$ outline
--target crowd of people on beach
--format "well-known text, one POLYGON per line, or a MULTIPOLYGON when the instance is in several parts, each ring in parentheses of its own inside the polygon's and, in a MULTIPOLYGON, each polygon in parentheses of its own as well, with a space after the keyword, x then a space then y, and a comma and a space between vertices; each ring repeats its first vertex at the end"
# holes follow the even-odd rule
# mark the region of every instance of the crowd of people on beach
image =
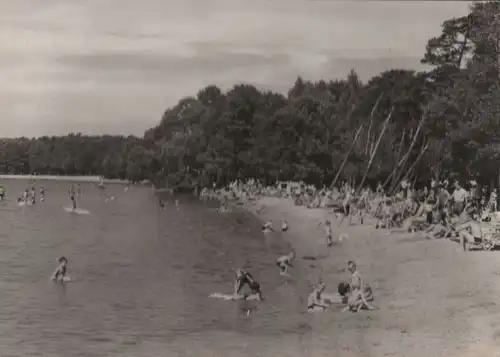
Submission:
MULTIPOLYGON (((386 229, 392 232, 403 232, 418 233, 427 239, 447 238, 458 241, 465 251, 475 248, 491 249, 500 244, 500 212, 497 214, 497 190, 479 186, 475 180, 469 180, 465 186, 459 180, 433 180, 419 188, 405 180, 401 181, 394 192, 386 192, 382 184, 378 184, 374 190, 369 187, 356 190, 348 183, 341 183, 340 188, 330 187, 317 188, 300 182, 280 182, 271 186, 264 186, 256 180, 251 179, 246 182, 236 181, 223 188, 204 188, 199 195, 200 200, 215 199, 220 201, 219 213, 230 211, 229 202, 233 202, 238 205, 257 200, 261 196, 278 197, 292 199, 295 205, 311 208, 323 208, 330 212, 333 218, 338 219, 338 228, 347 220, 349 225, 370 223, 374 225, 374 229, 386 229)), ((340 283, 337 289, 338 295, 332 299, 331 294, 324 298, 325 282, 318 283, 308 298, 308 311, 323 311, 339 301, 345 305, 343 311, 359 311, 363 309, 374 310, 371 302, 375 298, 371 286, 363 280, 354 261, 349 261, 347 270, 352 274, 350 280, 340 283)), ((236 273, 235 299, 244 299, 252 296, 262 298, 261 286, 246 270, 238 269, 236 273), (240 295, 241 290, 246 284, 250 289, 250 294, 240 295)), ((323 226, 326 246, 331 247, 335 241, 340 242, 347 238, 347 234, 340 234, 338 238, 333 237, 332 219, 326 219, 317 224, 323 226)), ((276 263, 282 275, 286 275, 293 264, 295 252, 277 258, 276 263)), ((275 232, 272 221, 266 221, 261 228, 264 234, 275 232)), ((288 232, 289 223, 284 220, 281 224, 281 233, 288 232)), ((255 210, 259 214, 266 208, 262 206, 255 210)))

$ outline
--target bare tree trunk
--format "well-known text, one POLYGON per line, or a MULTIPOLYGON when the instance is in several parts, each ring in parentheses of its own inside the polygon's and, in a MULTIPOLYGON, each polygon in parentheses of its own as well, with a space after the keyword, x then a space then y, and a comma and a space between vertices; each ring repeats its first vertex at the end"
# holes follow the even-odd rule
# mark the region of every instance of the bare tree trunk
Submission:
POLYGON ((419 154, 415 160, 409 168, 403 179, 404 180, 408 179, 417 166, 420 161, 425 153, 428 149, 429 147, 429 143, 425 144, 421 149, 421 150, 419 154))
MULTIPOLYGON (((396 184, 399 180, 403 170, 404 166, 403 164, 406 162, 409 157, 418 137, 420 131, 427 116, 427 110, 422 116, 422 117, 415 132, 412 137, 412 140, 408 149, 403 157, 398 163, 396 167, 396 173, 393 179, 396 184)), ((392 186, 391 189, 392 191, 392 186)))
POLYGON ((370 144, 371 138, 371 134, 373 122, 374 114, 381 100, 384 93, 382 92, 378 98, 370 114, 370 119, 369 126, 368 130, 366 143, 365 152, 366 156, 369 152, 371 154, 371 149, 370 151, 368 150, 372 148, 371 147, 370 144))
POLYGON ((395 107, 392 107, 389 114, 384 122, 380 133, 374 148, 371 154, 370 160, 364 173, 360 183, 356 192, 359 193, 361 190, 371 167, 378 148, 387 128, 387 126, 392 116, 393 111, 395 107))
POLYGON ((335 177, 330 186, 332 188, 334 187, 344 167, 347 162, 348 158, 352 152, 358 139, 363 127, 361 124, 357 131, 349 149, 345 156, 343 161, 335 177))
MULTIPOLYGON (((400 158, 401 158, 402 150, 406 132, 406 130, 404 130, 403 133, 398 150, 396 162, 399 162, 400 158)), ((395 174, 398 167, 397 164, 393 169, 391 173, 386 179, 382 185, 382 187, 385 187, 393 177, 395 174)))

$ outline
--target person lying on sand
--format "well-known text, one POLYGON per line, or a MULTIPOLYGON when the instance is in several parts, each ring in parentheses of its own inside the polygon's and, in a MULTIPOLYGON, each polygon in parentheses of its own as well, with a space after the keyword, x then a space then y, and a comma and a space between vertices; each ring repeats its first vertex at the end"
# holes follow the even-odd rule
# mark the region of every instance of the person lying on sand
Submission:
POLYGON ((278 258, 276 263, 280 269, 280 274, 283 275, 287 274, 288 270, 288 267, 293 267, 292 263, 295 258, 295 254, 296 253, 292 252, 290 254, 282 256, 278 258))
POLYGON ((261 301, 262 299, 262 294, 261 289, 259 283, 255 281, 251 274, 245 270, 240 268, 236 270, 236 280, 234 286, 234 296, 239 296, 242 289, 246 284, 251 290, 251 294, 254 295, 254 294, 258 296, 261 301))
POLYGON ((362 309, 375 310, 368 302, 374 299, 371 287, 367 284, 365 284, 360 274, 357 270, 356 263, 353 261, 348 261, 348 270, 351 274, 351 280, 348 286, 347 299, 346 300, 347 305, 343 311, 349 311, 357 312, 362 309))
POLYGON ((322 294, 327 286, 325 284, 321 282, 313 291, 309 296, 308 299, 308 304, 307 306, 308 312, 323 311, 331 306, 330 302, 322 298, 322 294))

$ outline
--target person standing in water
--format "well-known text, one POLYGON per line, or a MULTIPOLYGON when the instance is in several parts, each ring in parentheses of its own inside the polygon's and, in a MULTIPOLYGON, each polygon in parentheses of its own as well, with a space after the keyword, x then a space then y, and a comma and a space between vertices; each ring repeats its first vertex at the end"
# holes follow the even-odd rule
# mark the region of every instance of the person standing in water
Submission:
POLYGON ((68 263, 67 259, 63 256, 58 259, 59 264, 52 276, 50 280, 61 282, 63 281, 66 275, 67 271, 67 263, 68 263))
POLYGON ((72 185, 70 189, 69 190, 69 197, 72 203, 72 209, 75 210, 76 210, 77 207, 76 202, 74 186, 72 185))
POLYGON ((36 201, 36 192, 35 187, 33 184, 31 191, 31 204, 34 205, 36 201))
POLYGON ((23 200, 26 205, 28 203, 28 199, 29 193, 28 189, 25 189, 24 193, 23 194, 23 200))
POLYGON ((45 198, 45 191, 43 186, 41 186, 40 189, 40 201, 43 202, 44 202, 45 198))
POLYGON ((162 198, 158 197, 158 202, 160 210, 163 211, 165 207, 165 204, 162 198))
POLYGON ((236 280, 234 286, 234 296, 238 296, 242 288, 246 285, 251 289, 251 295, 258 295, 259 300, 263 300, 262 295, 260 284, 256 282, 250 273, 243 269, 236 269, 236 280))
POLYGON ((179 200, 177 199, 176 198, 175 203, 176 209, 179 210, 180 208, 179 204, 179 200))
POLYGON ((5 189, 1 184, 0 186, 0 200, 4 200, 5 198, 5 189))

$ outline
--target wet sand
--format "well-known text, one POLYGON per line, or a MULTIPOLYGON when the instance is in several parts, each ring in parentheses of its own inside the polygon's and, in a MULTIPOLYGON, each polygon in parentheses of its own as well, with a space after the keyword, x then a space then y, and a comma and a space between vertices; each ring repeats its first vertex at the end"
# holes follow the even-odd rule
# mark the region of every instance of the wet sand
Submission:
POLYGON ((266 220, 273 220, 275 229, 279 229, 282 220, 287 220, 290 228, 283 235, 295 249, 299 260, 304 256, 319 257, 315 261, 301 260, 300 268, 308 270, 307 275, 310 283, 317 282, 320 277, 326 282, 328 291, 335 290, 338 283, 349 276, 340 270, 345 268, 349 260, 355 260, 362 275, 373 286, 375 297, 374 304, 379 310, 354 313, 329 312, 322 315, 314 325, 315 347, 312 356, 332 355, 339 356, 464 356, 500 356, 500 283, 500 252, 463 252, 458 244, 447 240, 428 240, 416 234, 402 233, 391 233, 386 230, 377 230, 369 223, 351 226, 345 221, 341 228, 337 228, 338 220, 324 209, 311 209, 294 205, 292 200, 277 198, 262 198, 256 202, 245 204, 245 208, 266 220), (326 249, 323 228, 317 224, 327 217, 333 221, 334 238, 347 232, 349 238, 326 249))

